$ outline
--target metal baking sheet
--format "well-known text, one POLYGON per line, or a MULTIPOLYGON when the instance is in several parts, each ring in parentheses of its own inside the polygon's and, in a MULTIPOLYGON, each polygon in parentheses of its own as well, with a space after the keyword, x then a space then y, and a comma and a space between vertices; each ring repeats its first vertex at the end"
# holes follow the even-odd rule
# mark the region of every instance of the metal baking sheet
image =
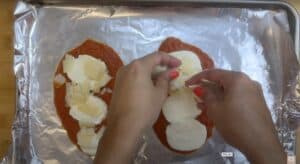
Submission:
MULTIPOLYGON (((283 144, 290 155, 295 154, 294 128, 297 124, 299 107, 299 98, 295 95, 297 75, 299 70, 297 56, 294 50, 299 51, 299 22, 295 9, 283 2, 255 2, 251 1, 223 3, 219 1, 209 2, 200 2, 192 1, 188 2, 168 1, 161 2, 139 1, 93 1, 87 0, 85 4, 59 0, 57 1, 42 1, 18 2, 15 12, 15 59, 14 68, 17 79, 18 96, 17 107, 17 112, 13 127, 13 142, 11 150, 4 159, 2 163, 92 163, 91 158, 79 151, 70 141, 57 115, 53 102, 52 78, 57 64, 65 52, 75 47, 88 38, 104 42, 109 45, 118 53, 125 64, 158 49, 159 45, 166 37, 173 36, 201 48, 212 57, 217 67, 231 70, 242 71, 262 84, 264 95, 283 144)), ((238 163, 247 163, 247 159, 239 151, 225 143, 215 130, 213 137, 198 151, 186 156, 174 154, 161 145, 150 129, 143 137, 143 142, 134 162, 139 163, 238 163), (229 158, 223 158, 220 152, 233 152, 234 156, 229 158)))

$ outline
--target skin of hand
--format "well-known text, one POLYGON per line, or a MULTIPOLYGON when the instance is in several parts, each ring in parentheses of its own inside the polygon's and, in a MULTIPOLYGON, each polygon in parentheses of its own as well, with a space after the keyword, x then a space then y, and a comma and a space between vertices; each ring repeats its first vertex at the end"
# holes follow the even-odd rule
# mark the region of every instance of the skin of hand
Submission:
POLYGON ((187 86, 199 85, 203 90, 201 98, 204 102, 198 103, 199 107, 205 107, 208 113, 208 117, 213 121, 217 130, 228 143, 237 148, 246 155, 248 159, 251 163, 274 164, 281 164, 286 163, 286 155, 279 141, 270 113, 266 104, 260 84, 252 80, 246 75, 242 73, 217 69, 213 69, 211 70, 204 71, 196 75, 186 82, 187 86))
POLYGON ((163 103, 167 97, 167 93, 169 86, 169 81, 177 77, 179 73, 174 69, 181 64, 179 60, 169 55, 161 54, 164 52, 157 52, 134 61, 128 65, 121 68, 118 72, 109 112, 107 118, 107 128, 98 146, 98 150, 94 162, 103 164, 110 163, 130 163, 135 154, 140 138, 144 130, 151 127, 158 117, 163 103), (154 77, 153 72, 154 68, 158 65, 168 66, 168 70, 154 77))

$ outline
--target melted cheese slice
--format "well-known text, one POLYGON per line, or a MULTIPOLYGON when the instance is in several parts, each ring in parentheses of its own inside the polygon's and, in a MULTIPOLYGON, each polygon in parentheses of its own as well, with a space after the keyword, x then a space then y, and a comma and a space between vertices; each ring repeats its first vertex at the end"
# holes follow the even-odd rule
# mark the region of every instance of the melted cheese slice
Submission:
POLYGON ((178 69, 179 73, 179 76, 175 79, 171 81, 171 90, 176 90, 181 88, 185 86, 185 81, 186 81, 194 75, 202 71, 202 68, 201 63, 199 59, 196 54, 190 51, 187 51, 184 50, 180 51, 175 51, 168 54, 180 60, 181 62, 181 64, 178 69))
POLYGON ((80 147, 82 151, 92 156, 96 155, 98 144, 101 138, 102 137, 105 130, 105 127, 103 127, 96 133, 95 134, 94 128, 81 128, 79 132, 77 134, 77 142, 80 147))
POLYGON ((194 98, 193 92, 188 88, 183 88, 181 89, 176 91, 171 93, 171 94, 166 100, 164 104, 163 103, 162 111, 166 119, 171 123, 181 121, 187 119, 193 119, 197 117, 197 116, 201 114, 201 110, 197 108, 197 103, 194 98))
POLYGON ((66 86, 66 97, 65 95, 66 105, 69 107, 76 105, 82 104, 86 102, 90 94, 89 92, 89 88, 87 84, 83 84, 67 83, 66 86))
POLYGON ((181 151, 190 151, 195 150, 199 148, 205 143, 207 135, 206 127, 202 124, 196 120, 192 119, 187 119, 189 120, 184 120, 179 122, 173 123, 167 126, 166 132, 167 140, 168 144, 174 149, 181 151))
POLYGON ((70 55, 66 55, 64 60, 63 61, 63 70, 67 75, 73 83, 75 83, 80 84, 85 83, 88 85, 89 89, 95 92, 101 91, 100 90, 100 88, 107 84, 111 79, 110 74, 109 76, 108 71, 105 63, 99 59, 97 59, 91 56, 82 54, 84 55, 79 55, 78 58, 74 58, 74 57, 70 55))
POLYGON ((78 120, 81 125, 84 125, 88 127, 93 126, 97 124, 99 124, 103 121, 107 114, 107 106, 105 102, 101 99, 95 96, 91 95, 90 94, 87 98, 86 102, 82 103, 79 103, 75 105, 71 105, 69 113, 74 119, 78 120))

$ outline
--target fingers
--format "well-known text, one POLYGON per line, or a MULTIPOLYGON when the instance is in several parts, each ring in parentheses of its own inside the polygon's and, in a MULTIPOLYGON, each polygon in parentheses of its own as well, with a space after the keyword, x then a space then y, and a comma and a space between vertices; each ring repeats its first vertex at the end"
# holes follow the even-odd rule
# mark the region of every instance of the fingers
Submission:
POLYGON ((233 74, 231 71, 229 71, 218 69, 213 69, 209 70, 206 70, 200 73, 195 75, 185 83, 189 86, 190 85, 200 84, 203 80, 206 80, 211 81, 223 86, 224 85, 228 85, 230 82, 232 78, 233 74))
POLYGON ((206 83, 208 83, 204 81, 207 80, 215 83, 221 86, 226 89, 227 88, 233 84, 235 80, 240 79, 249 79, 249 77, 243 73, 239 72, 225 70, 217 69, 210 69, 212 70, 207 70, 200 73, 194 76, 186 82, 187 87, 188 86, 193 85, 200 84, 204 82, 206 83))
MULTIPOLYGON (((224 93, 222 89, 222 88, 217 85, 209 83, 203 83, 205 84, 201 84, 201 86, 202 92, 200 96, 197 93, 196 95, 201 98, 202 102, 198 102, 197 104, 198 108, 203 109, 204 107, 208 109, 208 111, 209 115, 213 115, 214 111, 217 111, 218 108, 220 108, 223 101, 224 93)), ((194 90, 194 94, 195 92, 197 90, 194 90)))
POLYGON ((163 65, 169 67, 167 68, 172 68, 177 67, 181 64, 180 60, 176 59, 176 58, 169 55, 167 55, 163 52, 155 52, 153 53, 148 55, 140 59, 139 60, 146 69, 150 71, 150 73, 152 72, 153 68, 157 65, 163 65))
POLYGON ((156 81, 156 88, 158 93, 159 91, 159 94, 163 96, 167 96, 169 87, 169 81, 177 77, 174 76, 174 73, 178 73, 175 69, 171 69, 169 70, 164 72, 157 76, 156 81))
MULTIPOLYGON (((219 109, 221 105, 219 105, 223 103, 222 102, 219 97, 221 96, 217 94, 216 93, 216 92, 212 90, 208 89, 205 89, 205 92, 202 98, 203 98, 203 106, 205 106, 207 110, 207 113, 210 118, 213 118, 216 112, 218 112, 218 108, 219 109)), ((201 104, 198 104, 198 108, 199 106, 201 104)))

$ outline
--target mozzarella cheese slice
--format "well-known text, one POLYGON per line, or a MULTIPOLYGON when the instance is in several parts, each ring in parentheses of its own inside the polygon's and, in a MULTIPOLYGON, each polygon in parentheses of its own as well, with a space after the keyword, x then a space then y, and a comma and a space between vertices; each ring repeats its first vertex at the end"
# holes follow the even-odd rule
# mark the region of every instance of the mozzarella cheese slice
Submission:
POLYGON ((163 105, 162 110, 163 113, 166 119, 171 123, 176 122, 187 119, 193 119, 197 117, 197 116, 201 114, 201 110, 197 108, 197 103, 194 98, 193 92, 188 88, 183 88, 174 92, 168 97, 163 105))
POLYGON ((80 84, 83 83, 87 83, 89 89, 95 92, 99 92, 100 88, 107 84, 111 79, 110 74, 109 76, 108 71, 105 63, 99 59, 93 57, 89 55, 85 55, 83 54, 78 56, 78 58, 74 58, 74 57, 70 55, 66 55, 64 60, 63 61, 63 70, 67 75, 70 79, 72 82, 80 84))
POLYGON ((107 106, 105 102, 101 99, 95 96, 91 95, 89 95, 85 103, 79 103, 76 105, 72 105, 70 108, 69 114, 75 119, 79 121, 81 125, 84 125, 89 127, 100 123, 103 121, 107 114, 107 106))
POLYGON ((167 140, 168 143, 173 149, 181 151, 190 151, 195 150, 199 148, 205 143, 207 135, 206 127, 202 124, 196 120, 192 119, 188 119, 179 122, 173 123, 167 126, 166 132, 167 140))
POLYGON ((179 76, 175 79, 171 81, 171 85, 170 89, 173 90, 179 89, 185 86, 185 81, 186 81, 194 75, 202 71, 202 68, 201 63, 198 57, 194 52, 182 50, 183 51, 175 51, 168 54, 180 60, 181 62, 181 64, 178 69, 179 73, 179 76))
POLYGON ((66 105, 70 107, 76 105, 82 104, 86 102, 90 94, 89 92, 89 88, 87 84, 85 83, 79 84, 71 83, 67 83, 66 86, 66 94, 65 98, 66 102, 66 105))
POLYGON ((81 128, 79 132, 77 134, 77 142, 80 147, 82 151, 92 156, 96 155, 98 144, 101 138, 102 137, 105 130, 105 127, 103 127, 96 133, 95 134, 94 128, 81 128))

